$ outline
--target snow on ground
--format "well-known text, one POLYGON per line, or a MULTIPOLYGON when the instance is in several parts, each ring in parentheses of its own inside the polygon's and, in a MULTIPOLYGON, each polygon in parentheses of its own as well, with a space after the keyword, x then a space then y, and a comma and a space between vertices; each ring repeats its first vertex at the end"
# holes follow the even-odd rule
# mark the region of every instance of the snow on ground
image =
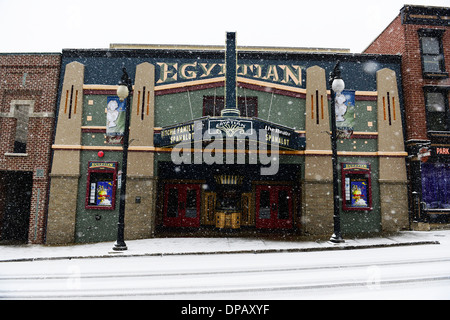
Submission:
POLYGON ((252 238, 159 238, 126 241, 128 250, 121 252, 112 252, 113 242, 106 242, 90 244, 78 244, 62 246, 32 245, 0 245, 0 261, 27 259, 100 257, 108 257, 116 255, 126 256, 155 255, 214 253, 227 253, 234 252, 238 253, 253 252, 288 251, 317 251, 340 248, 347 249, 355 248, 378 247, 443 242, 450 240, 450 230, 442 230, 440 231, 411 231, 401 232, 393 236, 353 239, 345 239, 345 243, 339 244, 333 244, 327 241, 287 241, 252 238))
POLYGON ((110 253, 113 243, 104 243, 62 246, 29 245, 17 246, 0 246, 0 299, 129 299, 188 300, 284 299, 450 299, 450 230, 424 232, 402 232, 394 236, 362 239, 347 239, 344 244, 336 245, 326 242, 281 241, 264 239, 226 238, 161 238, 127 241, 129 250, 123 253, 110 253))

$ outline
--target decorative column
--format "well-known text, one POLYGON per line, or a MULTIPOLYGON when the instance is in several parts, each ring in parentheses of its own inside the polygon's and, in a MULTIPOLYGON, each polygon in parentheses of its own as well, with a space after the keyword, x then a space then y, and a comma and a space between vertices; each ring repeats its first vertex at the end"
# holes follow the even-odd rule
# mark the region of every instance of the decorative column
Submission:
POLYGON ((127 189, 125 224, 125 239, 135 239, 148 238, 152 236, 154 231, 155 216, 156 181, 154 175, 154 127, 155 105, 154 84, 155 86, 155 66, 149 63, 142 63, 137 66, 134 84, 132 108, 130 123, 130 143, 128 156, 127 189))
POLYGON ((381 217, 382 230, 391 232, 409 228, 407 189, 407 182, 405 158, 406 156, 403 134, 402 118, 396 75, 395 71, 385 68, 377 72, 377 83, 378 99, 377 103, 378 113, 378 144, 379 166, 379 174, 381 217))
POLYGON ((319 235, 330 234, 333 232, 333 184, 330 134, 330 127, 325 70, 317 66, 313 66, 306 70, 306 119, 305 123, 306 135, 306 140, 304 178, 302 186, 302 222, 304 232, 308 234, 315 234, 319 235))
POLYGON ((50 193, 48 214, 46 244, 56 244, 73 243, 75 239, 75 227, 78 187, 80 171, 81 133, 83 98, 84 67, 81 63, 73 62, 66 65, 59 106, 58 121, 56 129, 55 140, 53 147, 54 151, 51 173, 50 193))

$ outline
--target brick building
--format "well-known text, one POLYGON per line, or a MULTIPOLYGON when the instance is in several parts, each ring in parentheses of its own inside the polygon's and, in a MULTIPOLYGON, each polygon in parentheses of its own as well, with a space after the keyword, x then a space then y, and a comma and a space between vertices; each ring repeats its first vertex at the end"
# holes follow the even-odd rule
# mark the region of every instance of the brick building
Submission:
POLYGON ((48 179, 51 156, 51 151, 60 67, 60 54, 38 53, 28 54, 0 54, 0 203, 0 242, 44 243, 46 218, 48 198, 48 179))
POLYGON ((363 53, 380 54, 398 54, 402 56, 402 73, 406 126, 406 145, 408 153, 408 170, 410 185, 409 203, 413 220, 428 227, 430 223, 448 223, 450 214, 450 119, 449 98, 450 80, 449 76, 450 64, 450 8, 413 6, 405 5, 400 11, 399 15, 391 23, 369 46, 363 53))

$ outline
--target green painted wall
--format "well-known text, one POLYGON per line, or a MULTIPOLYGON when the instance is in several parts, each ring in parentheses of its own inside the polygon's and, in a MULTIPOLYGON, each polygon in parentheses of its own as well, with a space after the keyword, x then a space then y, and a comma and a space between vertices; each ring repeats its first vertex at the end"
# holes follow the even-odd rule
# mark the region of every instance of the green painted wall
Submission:
MULTIPOLYGON (((189 92, 175 93, 156 97, 155 102, 155 107, 156 111, 155 118, 155 127, 162 127, 175 124, 202 117, 203 107, 203 96, 224 96, 224 88, 212 89, 208 89, 189 92)), ((305 108, 305 100, 286 96, 240 88, 238 91, 238 96, 245 97, 257 97, 258 101, 258 118, 280 124, 298 130, 304 130, 305 124, 304 116, 305 108)))
MULTIPOLYGON (((82 150, 81 155, 81 174, 78 192, 78 197, 75 240, 80 243, 104 241, 112 241, 116 239, 119 204, 118 200, 119 190, 116 190, 116 205, 115 210, 99 210, 85 209, 85 201, 87 181, 87 167, 89 161, 115 161, 119 163, 118 170, 121 169, 122 155, 120 151, 105 151, 105 156, 100 159, 97 154, 97 150, 82 150)), ((155 126, 160 127, 183 122, 189 120, 202 117, 203 103, 203 96, 212 95, 223 95, 223 88, 209 89, 156 96, 155 103, 155 126)), ((258 117, 272 122, 299 130, 305 130, 305 99, 290 97, 264 92, 239 88, 238 96, 256 96, 258 100, 258 117)), ((342 228, 344 234, 352 234, 358 232, 368 233, 380 231, 381 222, 379 202, 378 167, 378 159, 374 157, 340 157, 339 162, 365 162, 371 164, 372 174, 372 194, 373 210, 369 212, 356 211, 352 212, 341 212, 342 228)), ((83 126, 95 126, 104 127, 106 123, 106 115, 107 95, 85 95, 83 103, 83 126)), ((376 116, 376 101, 356 101, 356 118, 355 131, 366 132, 377 132, 376 116)), ((338 151, 370 152, 377 151, 377 139, 369 139, 359 138, 338 141, 338 151)), ((84 132, 82 136, 82 145, 103 147, 111 145, 105 144, 105 134, 100 132, 84 132)), ((280 164, 301 164, 304 171, 304 157, 283 155, 280 159, 280 164)), ((170 161, 170 153, 155 153, 155 174, 158 175, 158 161, 170 161)), ((324 139, 329 139, 329 135, 324 132, 324 139)))
MULTIPOLYGON (((372 204, 373 210, 368 212, 362 211, 343 211, 341 205, 341 222, 342 232, 344 235, 355 234, 376 233, 381 231, 381 219, 380 196, 380 192, 378 180, 379 178, 378 172, 379 164, 378 158, 374 157, 339 157, 339 163, 369 163, 371 167, 372 204)), ((342 187, 339 187, 341 199, 342 197, 342 187)), ((339 168, 339 177, 341 177, 341 171, 339 168)))

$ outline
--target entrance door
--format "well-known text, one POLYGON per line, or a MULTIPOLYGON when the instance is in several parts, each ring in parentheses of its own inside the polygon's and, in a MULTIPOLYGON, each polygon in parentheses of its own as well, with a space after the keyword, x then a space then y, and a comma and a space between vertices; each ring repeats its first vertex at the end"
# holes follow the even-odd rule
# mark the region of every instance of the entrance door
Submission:
POLYGON ((200 209, 201 185, 197 184, 166 184, 165 189, 164 216, 164 226, 171 227, 200 227, 200 209))
POLYGON ((0 173, 0 240, 8 240, 22 242, 26 243, 28 239, 28 234, 30 213, 30 209, 32 192, 33 176, 32 172, 18 172, 6 171, 0 173))
POLYGON ((256 187, 256 228, 277 229, 291 229, 293 226, 293 194, 292 187, 288 186, 272 186, 260 185, 256 187))

